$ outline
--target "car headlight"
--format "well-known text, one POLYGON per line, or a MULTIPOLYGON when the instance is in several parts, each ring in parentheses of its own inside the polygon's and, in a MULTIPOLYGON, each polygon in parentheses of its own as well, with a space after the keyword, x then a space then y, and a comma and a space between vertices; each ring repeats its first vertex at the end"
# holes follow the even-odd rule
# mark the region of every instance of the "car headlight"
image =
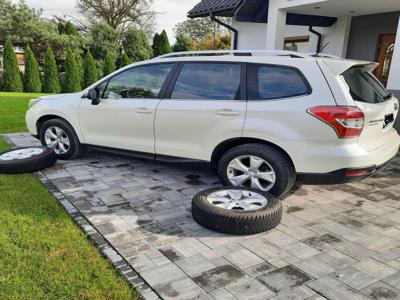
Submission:
POLYGON ((38 98, 36 99, 34 99, 30 100, 29 105, 28 104, 29 109, 33 107, 35 105, 42 101, 42 99, 38 98))

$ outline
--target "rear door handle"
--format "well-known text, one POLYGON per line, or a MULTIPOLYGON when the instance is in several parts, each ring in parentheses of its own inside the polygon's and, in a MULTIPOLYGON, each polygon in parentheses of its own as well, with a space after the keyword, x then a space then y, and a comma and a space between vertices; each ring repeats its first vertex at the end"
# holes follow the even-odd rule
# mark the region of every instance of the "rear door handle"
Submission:
POLYGON ((154 112, 151 109, 143 107, 139 108, 137 108, 136 111, 136 113, 143 114, 150 114, 154 112))
POLYGON ((224 116, 236 116, 240 115, 240 112, 236 111, 234 111, 231 109, 221 109, 216 112, 217 115, 224 116))

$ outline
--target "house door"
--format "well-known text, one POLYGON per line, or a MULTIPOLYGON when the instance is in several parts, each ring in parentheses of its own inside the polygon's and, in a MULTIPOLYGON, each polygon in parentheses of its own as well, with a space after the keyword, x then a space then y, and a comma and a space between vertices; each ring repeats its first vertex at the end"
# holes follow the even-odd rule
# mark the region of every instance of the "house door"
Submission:
POLYGON ((395 43, 396 35, 394 34, 384 34, 386 35, 381 35, 380 39, 380 43, 378 46, 378 57, 379 67, 376 69, 375 74, 382 84, 387 85, 388 78, 390 70, 395 43))

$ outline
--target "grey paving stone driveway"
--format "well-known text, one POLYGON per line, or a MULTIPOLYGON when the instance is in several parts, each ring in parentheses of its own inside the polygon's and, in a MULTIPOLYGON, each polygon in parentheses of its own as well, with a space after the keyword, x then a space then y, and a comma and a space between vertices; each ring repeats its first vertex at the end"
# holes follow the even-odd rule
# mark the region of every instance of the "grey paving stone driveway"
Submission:
MULTIPOLYGON (((299 186, 284 201, 284 215, 281 225, 272 231, 254 236, 239 237, 219 234, 200 227, 192 220, 190 212, 191 198, 197 191, 220 184, 218 180, 205 165, 178 165, 108 156, 100 153, 89 153, 84 159, 58 163, 43 173, 75 206, 133 267, 162 298, 171 299, 400 299, 400 156, 377 175, 360 183, 332 186, 299 186)), ((14 143, 21 146, 39 143, 26 134, 15 134, 8 136, 14 143)))

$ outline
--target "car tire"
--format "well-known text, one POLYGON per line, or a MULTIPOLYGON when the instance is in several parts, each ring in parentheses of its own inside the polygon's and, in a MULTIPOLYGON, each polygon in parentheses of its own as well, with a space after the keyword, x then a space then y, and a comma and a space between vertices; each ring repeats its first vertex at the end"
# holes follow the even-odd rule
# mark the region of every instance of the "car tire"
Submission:
POLYGON ((227 151, 220 159, 217 166, 217 172, 223 184, 229 186, 241 186, 259 189, 270 193, 275 196, 280 197, 290 191, 294 184, 296 179, 296 172, 293 164, 288 156, 281 150, 271 145, 259 144, 246 144, 234 148, 227 151), (241 178, 235 179, 236 183, 234 183, 232 177, 242 174, 241 171, 232 168, 232 163, 235 159, 239 159, 249 170, 242 175, 248 175, 250 178, 240 184, 241 178), (264 161, 259 170, 250 170, 251 165, 250 158, 246 161, 247 157, 252 157, 257 158, 258 161, 264 161), (274 181, 272 185, 268 186, 270 183, 258 176, 266 173, 267 171, 271 174, 271 170, 274 174, 272 176, 274 181), (253 180, 255 180, 255 184, 253 186, 253 180))
POLYGON ((18 174, 35 172, 40 171, 54 165, 57 160, 54 150, 46 147, 25 147, 21 148, 17 148, 1 153, 0 154, 0 174, 18 174))
POLYGON ((40 128, 39 135, 42 145, 47 147, 54 148, 55 153, 58 159, 65 160, 77 158, 81 156, 83 152, 83 148, 73 128, 69 123, 62 119, 52 119, 45 122, 40 128))
POLYGON ((222 188, 214 188, 203 191, 194 196, 192 203, 192 215, 194 220, 201 225, 209 229, 223 233, 239 235, 250 235, 268 231, 279 225, 282 217, 282 205, 279 199, 268 193, 259 190, 238 188, 239 187, 224 187, 222 188), (231 208, 222 208, 221 205, 225 205, 226 202, 217 203, 222 195, 228 195, 231 193, 236 197, 238 194, 244 202, 247 199, 245 195, 257 196, 253 201, 257 202, 260 199, 267 199, 266 203, 257 203, 257 205, 252 204, 253 209, 245 210, 240 208, 240 204, 237 204, 242 200, 232 200, 231 205, 238 205, 231 208))

